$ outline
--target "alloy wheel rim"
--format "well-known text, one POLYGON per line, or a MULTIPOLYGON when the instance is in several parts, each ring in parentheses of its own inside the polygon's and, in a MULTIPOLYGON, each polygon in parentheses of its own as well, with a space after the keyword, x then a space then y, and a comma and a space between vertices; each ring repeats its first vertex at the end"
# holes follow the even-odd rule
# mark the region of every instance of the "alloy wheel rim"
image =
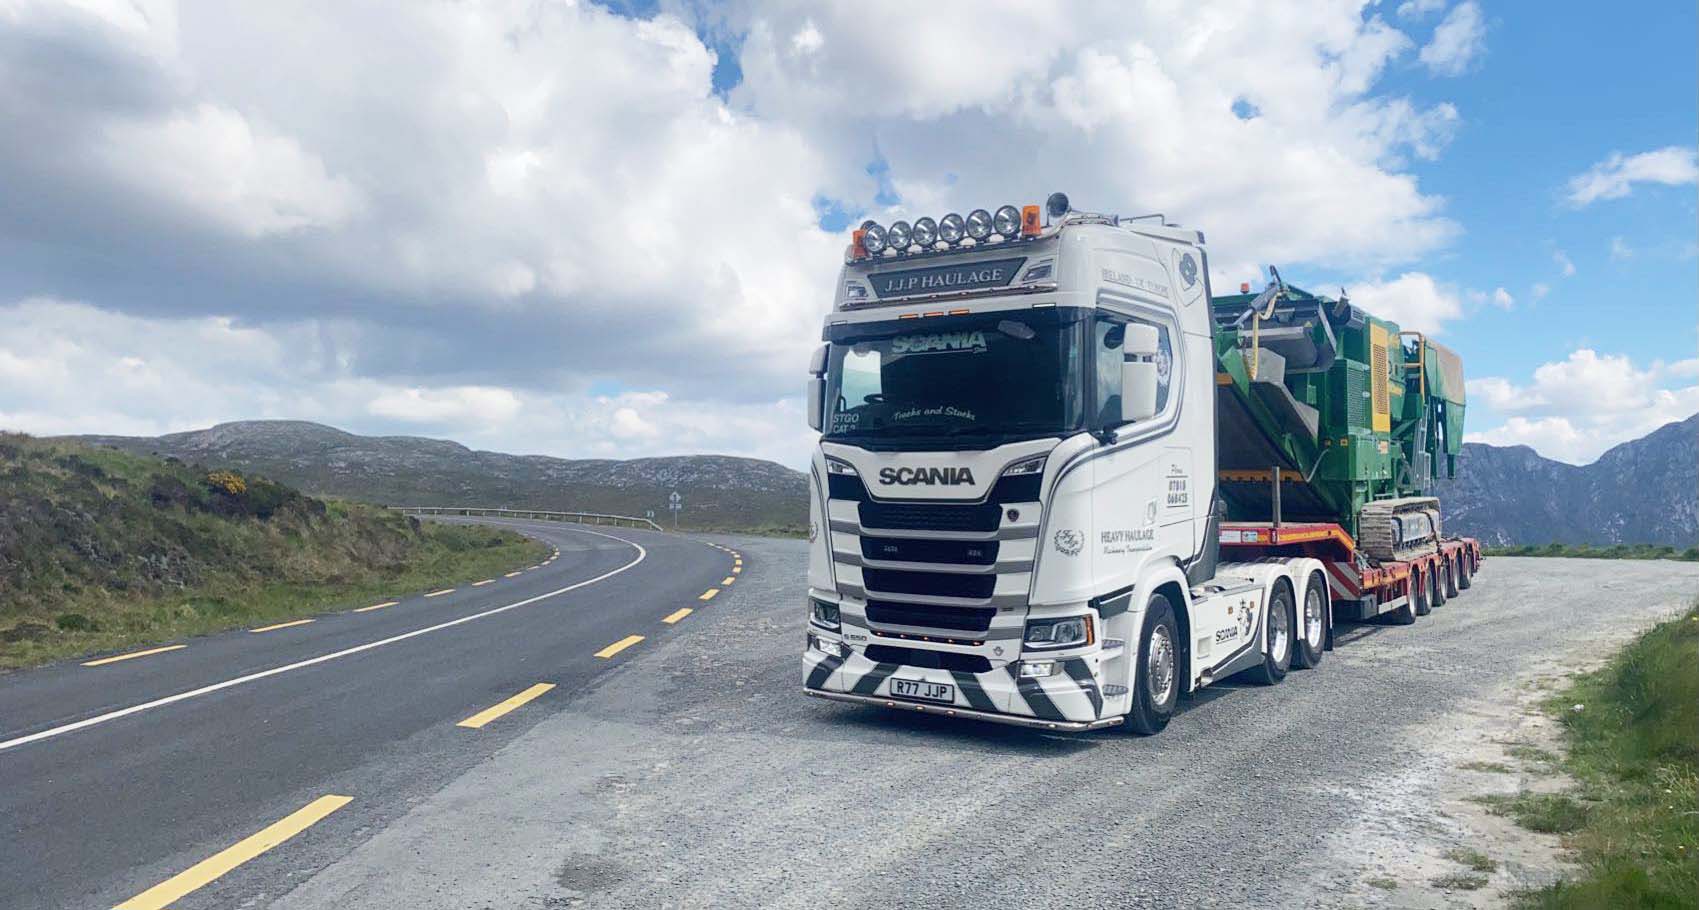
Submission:
POLYGON ((1270 636, 1271 652, 1277 659, 1287 653, 1288 641, 1290 633, 1287 613, 1282 604, 1275 603, 1270 612, 1270 636))
POLYGON ((1148 693, 1153 703, 1159 705, 1166 704, 1174 688, 1174 649, 1167 628, 1159 625, 1152 631, 1147 662, 1146 683, 1148 693))
POLYGON ((1313 588, 1306 594, 1305 609, 1305 633, 1306 641, 1314 648, 1319 648, 1322 638, 1324 625, 1322 615, 1321 597, 1319 591, 1313 588))

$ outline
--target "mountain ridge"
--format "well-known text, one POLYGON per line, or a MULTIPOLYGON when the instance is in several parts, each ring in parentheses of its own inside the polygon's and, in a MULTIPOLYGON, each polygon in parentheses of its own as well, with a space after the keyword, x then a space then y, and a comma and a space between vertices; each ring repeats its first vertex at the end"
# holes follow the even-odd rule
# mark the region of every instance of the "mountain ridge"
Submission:
MULTIPOLYGON (((798 533, 807 526, 807 475, 767 460, 719 455, 685 455, 624 459, 566 459, 543 455, 517 455, 473 449, 453 441, 414 436, 363 436, 309 421, 240 421, 156 437, 80 436, 77 441, 257 472, 316 494, 407 506, 504 506, 642 515, 654 510, 657 521, 668 525, 667 496, 676 488, 684 499, 681 528, 798 533)), ((1457 479, 1436 484, 1448 533, 1474 536, 1493 546, 1535 544, 1665 544, 1685 548, 1699 541, 1699 414, 1611 448, 1592 464, 1577 466, 1545 458, 1529 447, 1466 443, 1459 458, 1457 479)))

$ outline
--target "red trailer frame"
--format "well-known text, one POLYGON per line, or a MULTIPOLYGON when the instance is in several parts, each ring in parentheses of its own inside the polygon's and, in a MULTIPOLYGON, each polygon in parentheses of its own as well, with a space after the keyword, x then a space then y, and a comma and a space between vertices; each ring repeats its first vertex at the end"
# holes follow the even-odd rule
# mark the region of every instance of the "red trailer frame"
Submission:
MULTIPOLYGON (((1302 556, 1321 560, 1327 572, 1330 613, 1333 619, 1365 620, 1405 607, 1413 596, 1435 603, 1430 586, 1435 579, 1449 579, 1448 588, 1459 589, 1461 578, 1472 578, 1483 560, 1480 543, 1474 538, 1446 538, 1440 541, 1436 552, 1401 561, 1379 562, 1362 553, 1342 526, 1332 523, 1222 522, 1219 538, 1223 553, 1235 561, 1253 561, 1260 558, 1302 556)), ((1332 623, 1328 635, 1331 648, 1332 623)))

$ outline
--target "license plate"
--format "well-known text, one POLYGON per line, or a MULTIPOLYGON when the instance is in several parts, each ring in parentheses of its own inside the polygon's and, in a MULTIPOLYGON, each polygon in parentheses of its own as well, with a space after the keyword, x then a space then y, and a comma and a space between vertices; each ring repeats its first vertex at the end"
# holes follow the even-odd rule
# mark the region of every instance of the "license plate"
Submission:
POLYGON ((950 703, 954 703, 954 685, 916 680, 894 679, 890 682, 890 693, 895 696, 913 698, 950 703))

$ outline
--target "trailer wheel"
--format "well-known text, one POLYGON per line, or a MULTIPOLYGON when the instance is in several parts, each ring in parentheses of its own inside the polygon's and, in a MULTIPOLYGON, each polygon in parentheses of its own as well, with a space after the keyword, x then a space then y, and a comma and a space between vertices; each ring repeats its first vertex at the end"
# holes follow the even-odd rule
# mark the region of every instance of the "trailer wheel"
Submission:
POLYGON ((1441 565, 1444 558, 1430 562, 1429 567, 1429 601, 1430 609, 1442 606, 1446 603, 1445 589, 1443 585, 1441 565))
POLYGON ((1299 613, 1297 626, 1300 633, 1296 640, 1291 666, 1302 669, 1314 668, 1321 662, 1325 646, 1328 606, 1322 590, 1323 581, 1317 574, 1311 578, 1307 586, 1302 609, 1299 613))
POLYGON ((1296 620, 1292 593, 1286 584, 1277 583, 1269 605, 1265 630, 1265 651, 1263 663, 1247 672, 1250 678, 1263 685, 1275 685, 1284 679, 1291 665, 1294 647, 1296 620))
POLYGON ((1459 590, 1468 590, 1472 585, 1472 576, 1474 572, 1473 561, 1469 551, 1460 552, 1457 562, 1457 579, 1459 590))
POLYGON ((1448 557, 1444 560, 1445 572, 1445 595, 1448 600, 1458 598, 1461 588, 1460 578, 1461 570, 1461 555, 1455 557, 1448 557))
POLYGON ((1413 583, 1412 588, 1412 602, 1416 616, 1426 616, 1431 614, 1435 601, 1436 592, 1434 582, 1436 576, 1431 566, 1423 575, 1422 583, 1420 591, 1416 591, 1413 583))
POLYGON ((1134 689, 1131 709, 1126 722, 1128 728, 1140 735, 1153 735, 1165 728, 1174 713, 1180 689, 1180 658, 1178 626, 1172 606, 1163 594, 1155 594, 1146 609, 1135 670, 1134 689))

